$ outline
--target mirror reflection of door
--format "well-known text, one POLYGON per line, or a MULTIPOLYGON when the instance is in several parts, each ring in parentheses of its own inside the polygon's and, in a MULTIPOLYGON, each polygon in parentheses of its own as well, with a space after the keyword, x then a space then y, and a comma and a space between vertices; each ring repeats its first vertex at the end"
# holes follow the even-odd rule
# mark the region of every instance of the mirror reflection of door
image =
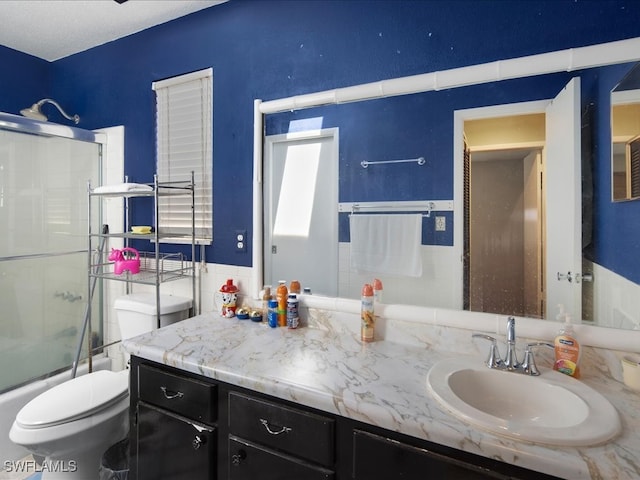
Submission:
POLYGON ((554 319, 558 312, 558 305, 563 305, 566 311, 577 319, 582 319, 582 196, 580 77, 571 80, 546 108, 545 175, 546 207, 545 211, 546 225, 545 229, 546 255, 546 318, 554 319))
POLYGON ((640 199, 640 135, 630 139, 631 140, 614 141, 612 147, 612 192, 614 201, 640 199))
MULTIPOLYGON (((622 201, 640 198, 640 89, 622 90, 615 88, 611 95, 612 107, 611 111, 612 141, 612 201, 622 201)), ((637 72, 635 76, 640 76, 637 72)))
MULTIPOLYGON (((469 192, 468 213, 468 251, 464 253, 467 284, 464 302, 470 310, 553 319, 559 303, 576 318, 581 318, 581 253, 580 120, 579 79, 574 79, 542 112, 536 113, 491 116, 484 111, 482 118, 464 120, 464 133, 469 151, 470 166, 464 190, 469 192)), ((504 106, 497 106, 495 112, 505 112, 504 106)))
POLYGON ((279 280, 298 280, 303 288, 308 287, 314 293, 337 297, 338 287, 338 198, 337 192, 338 164, 338 129, 326 129, 319 131, 309 131, 293 134, 267 136, 264 153, 265 188, 264 193, 264 282, 275 288, 279 280))
POLYGON ((469 297, 468 301, 470 310, 541 318, 544 313, 543 209, 544 199, 542 176, 542 149, 544 145, 545 117, 542 113, 465 121, 464 128, 470 153, 469 180, 469 297))

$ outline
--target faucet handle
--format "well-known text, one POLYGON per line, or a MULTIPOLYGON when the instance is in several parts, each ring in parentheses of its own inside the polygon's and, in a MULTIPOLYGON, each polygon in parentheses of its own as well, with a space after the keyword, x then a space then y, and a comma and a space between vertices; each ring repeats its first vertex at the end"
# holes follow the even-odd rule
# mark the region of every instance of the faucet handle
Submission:
POLYGON ((497 341, 494 337, 484 334, 476 333, 472 334, 472 338, 481 338, 490 341, 491 343, 489 355, 485 363, 489 368, 500 368, 503 362, 500 357, 497 345, 497 341))
POLYGON ((523 362, 520 367, 523 373, 533 376, 541 375, 535 363, 535 360, 532 349, 539 347, 546 347, 554 349, 554 345, 544 342, 536 342, 532 343, 528 343, 526 346, 526 349, 524 353, 524 358, 523 362))

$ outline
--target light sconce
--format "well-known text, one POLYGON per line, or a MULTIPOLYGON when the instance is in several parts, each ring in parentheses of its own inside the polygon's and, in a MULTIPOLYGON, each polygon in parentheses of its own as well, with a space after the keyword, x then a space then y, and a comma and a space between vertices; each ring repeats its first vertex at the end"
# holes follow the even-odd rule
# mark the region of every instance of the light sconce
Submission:
POLYGON ((44 121, 48 120, 47 116, 42 113, 41 108, 45 103, 50 103, 55 106, 64 117, 72 121, 76 124, 79 124, 80 118, 77 114, 72 116, 68 115, 61 107, 57 102, 51 99, 43 99, 32 105, 30 108, 22 109, 20 112, 23 116, 34 119, 44 121))

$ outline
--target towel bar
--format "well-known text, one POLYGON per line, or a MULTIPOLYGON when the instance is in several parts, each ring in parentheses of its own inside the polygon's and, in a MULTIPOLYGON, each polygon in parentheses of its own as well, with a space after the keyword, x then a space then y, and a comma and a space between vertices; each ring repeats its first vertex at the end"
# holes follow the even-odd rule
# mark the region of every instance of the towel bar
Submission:
POLYGON ((367 168, 369 165, 382 164, 407 163, 414 162, 421 166, 421 165, 425 165, 426 161, 424 157, 418 157, 420 158, 410 159, 393 160, 377 161, 371 161, 363 160, 360 165, 364 168, 367 168))
POLYGON ((438 212, 453 211, 453 200, 415 200, 413 201, 393 201, 371 202, 340 202, 338 205, 338 211, 341 213, 355 213, 356 210, 361 211, 366 209, 369 212, 427 212, 428 215, 432 212, 438 212))

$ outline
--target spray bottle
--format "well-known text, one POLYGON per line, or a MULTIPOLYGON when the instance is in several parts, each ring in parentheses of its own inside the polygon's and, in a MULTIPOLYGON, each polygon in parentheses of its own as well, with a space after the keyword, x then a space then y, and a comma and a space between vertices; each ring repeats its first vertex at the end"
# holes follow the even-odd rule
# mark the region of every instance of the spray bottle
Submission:
POLYGON ((382 303, 383 285, 381 280, 377 278, 375 278, 373 282, 374 302, 374 303, 379 304, 377 303, 382 303))
POLYGON ((287 306, 288 290, 286 285, 286 281, 280 279, 276 292, 276 298, 278 305, 278 326, 285 327, 287 326, 287 306))
POLYGON ((361 310, 361 340, 364 342, 372 342, 374 339, 374 328, 375 324, 374 307, 374 294, 372 284, 365 284, 362 289, 361 310))

